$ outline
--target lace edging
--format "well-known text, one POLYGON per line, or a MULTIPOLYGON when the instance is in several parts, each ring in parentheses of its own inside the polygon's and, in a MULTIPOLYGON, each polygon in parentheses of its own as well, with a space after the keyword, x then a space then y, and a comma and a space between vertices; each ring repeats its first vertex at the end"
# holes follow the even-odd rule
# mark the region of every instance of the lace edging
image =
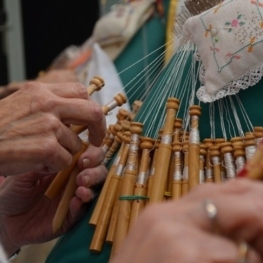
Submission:
MULTIPOLYGON (((230 82, 216 93, 212 95, 208 94, 205 88, 205 86, 201 86, 196 93, 197 98, 201 101, 204 102, 212 102, 227 96, 236 94, 242 89, 246 89, 258 83, 263 75, 263 64, 259 65, 261 66, 256 66, 255 68, 250 70, 247 72, 242 76, 230 82)), ((204 83, 205 70, 202 64, 200 72, 200 79, 202 83, 203 85, 204 83)))

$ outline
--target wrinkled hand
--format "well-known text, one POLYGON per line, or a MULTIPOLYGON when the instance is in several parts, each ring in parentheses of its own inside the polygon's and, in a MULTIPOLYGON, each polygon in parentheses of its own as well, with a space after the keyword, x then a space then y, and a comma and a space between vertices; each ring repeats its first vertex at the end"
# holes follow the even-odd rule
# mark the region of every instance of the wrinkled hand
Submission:
POLYGON ((15 174, 29 172, 46 172, 51 173, 61 170, 71 163, 72 155, 79 151, 81 144, 79 137, 69 129, 68 125, 71 124, 87 126, 89 130, 89 138, 91 143, 96 146, 100 145, 105 133, 105 119, 100 105, 89 100, 85 87, 78 83, 50 84, 46 84, 35 82, 29 82, 23 88, 4 99, 0 101, 1 105, 0 134, 0 174, 5 176, 15 174))
POLYGON ((248 258, 246 262, 261 263, 263 256, 263 185, 261 182, 256 182, 243 179, 226 182, 220 185, 216 184, 205 184, 194 189, 188 195, 177 201, 166 202, 161 204, 149 205, 142 214, 131 230, 126 240, 115 257, 111 262, 114 263, 161 263, 172 263, 177 262, 184 263, 201 262, 205 263, 220 262, 226 262, 231 263, 242 262, 240 256, 237 241, 246 241, 250 247, 248 251, 248 258), (212 200, 218 212, 214 223, 208 216, 205 210, 204 201, 208 199, 212 200), (218 229, 219 233, 215 233, 215 227, 218 229))
POLYGON ((37 78, 36 77, 36 81, 47 83, 52 83, 69 82, 79 82, 78 76, 76 74, 74 70, 66 69, 53 69, 46 72, 42 75, 37 78))
MULTIPOLYGON (((32 81, 35 81, 45 83, 56 83, 75 82, 80 82, 78 77, 75 72, 75 71, 68 69, 53 69, 46 72, 32 81)), ((21 81, 19 82, 12 82, 5 86, 1 87, 0 88, 0 99, 2 99, 8 96, 22 88, 26 85, 28 81, 21 81)))
POLYGON ((93 188, 102 183, 105 178, 107 171, 105 167, 100 164, 104 157, 104 153, 102 149, 91 146, 80 157, 78 165, 80 169, 84 169, 79 174, 76 179, 78 187, 71 201, 67 218, 63 228, 57 233, 53 235, 52 226, 52 221, 62 193, 53 200, 48 199, 44 194, 54 175, 43 175, 35 173, 31 173, 20 175, 6 177, 0 186, 0 239, 9 255, 25 244, 31 244, 48 241, 64 233, 72 227, 81 217, 86 211, 87 207, 82 204, 92 200, 95 194, 93 188), (83 160, 89 159, 87 168, 83 166, 88 162, 83 160))

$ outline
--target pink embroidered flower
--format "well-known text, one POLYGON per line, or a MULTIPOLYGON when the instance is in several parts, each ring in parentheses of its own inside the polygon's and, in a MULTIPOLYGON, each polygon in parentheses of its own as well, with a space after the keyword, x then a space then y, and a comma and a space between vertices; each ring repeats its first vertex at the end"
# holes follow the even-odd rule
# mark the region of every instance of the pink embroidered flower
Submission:
POLYGON ((233 27, 238 27, 239 25, 239 21, 237 19, 233 19, 235 20, 232 20, 231 25, 233 27))

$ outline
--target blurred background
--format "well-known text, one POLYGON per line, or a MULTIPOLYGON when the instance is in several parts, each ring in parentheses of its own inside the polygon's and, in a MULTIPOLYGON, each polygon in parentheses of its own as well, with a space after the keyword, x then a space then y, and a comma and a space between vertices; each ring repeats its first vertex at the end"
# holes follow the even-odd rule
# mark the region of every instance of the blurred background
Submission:
POLYGON ((103 5, 103 10, 100 6, 102 6, 98 0, 86 1, 88 0, 79 0, 75 1, 69 0, 58 1, 48 0, 43 1, 27 0, 0 0, 0 85, 4 85, 13 81, 18 81, 35 78, 40 70, 45 70, 51 62, 62 50, 70 45, 80 45, 91 35, 94 25, 103 11, 107 8, 110 1, 107 1, 107 5, 103 5))

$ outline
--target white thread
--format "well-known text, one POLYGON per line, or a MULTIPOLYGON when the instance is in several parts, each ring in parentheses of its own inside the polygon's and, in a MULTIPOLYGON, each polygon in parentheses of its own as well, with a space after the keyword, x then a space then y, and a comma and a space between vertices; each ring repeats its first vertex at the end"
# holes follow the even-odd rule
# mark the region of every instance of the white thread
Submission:
POLYGON ((247 146, 246 148, 245 146, 245 151, 246 159, 249 160, 252 158, 256 150, 256 146, 247 146))
POLYGON ((210 159, 212 159, 212 162, 214 166, 221 164, 220 163, 220 158, 218 156, 214 156, 210 159))
POLYGON ((148 176, 148 173, 146 172, 140 172, 138 175, 137 182, 138 184, 143 185, 145 184, 148 176))
POLYGON ((188 170, 189 172, 188 166, 184 166, 183 171, 183 180, 184 180, 188 181, 189 175, 188 174, 188 170))
POLYGON ((227 179, 235 178, 236 176, 235 168, 234 163, 233 157, 231 153, 225 153, 224 156, 224 160, 226 169, 226 173, 227 179))
POLYGON ((174 151, 175 167, 175 168, 173 176, 174 181, 181 181, 182 179, 181 165, 180 163, 181 155, 180 151, 176 151, 175 153, 174 151))
POLYGON ((236 167, 236 172, 238 173, 244 168, 245 164, 245 158, 242 156, 238 156, 235 161, 236 167))

